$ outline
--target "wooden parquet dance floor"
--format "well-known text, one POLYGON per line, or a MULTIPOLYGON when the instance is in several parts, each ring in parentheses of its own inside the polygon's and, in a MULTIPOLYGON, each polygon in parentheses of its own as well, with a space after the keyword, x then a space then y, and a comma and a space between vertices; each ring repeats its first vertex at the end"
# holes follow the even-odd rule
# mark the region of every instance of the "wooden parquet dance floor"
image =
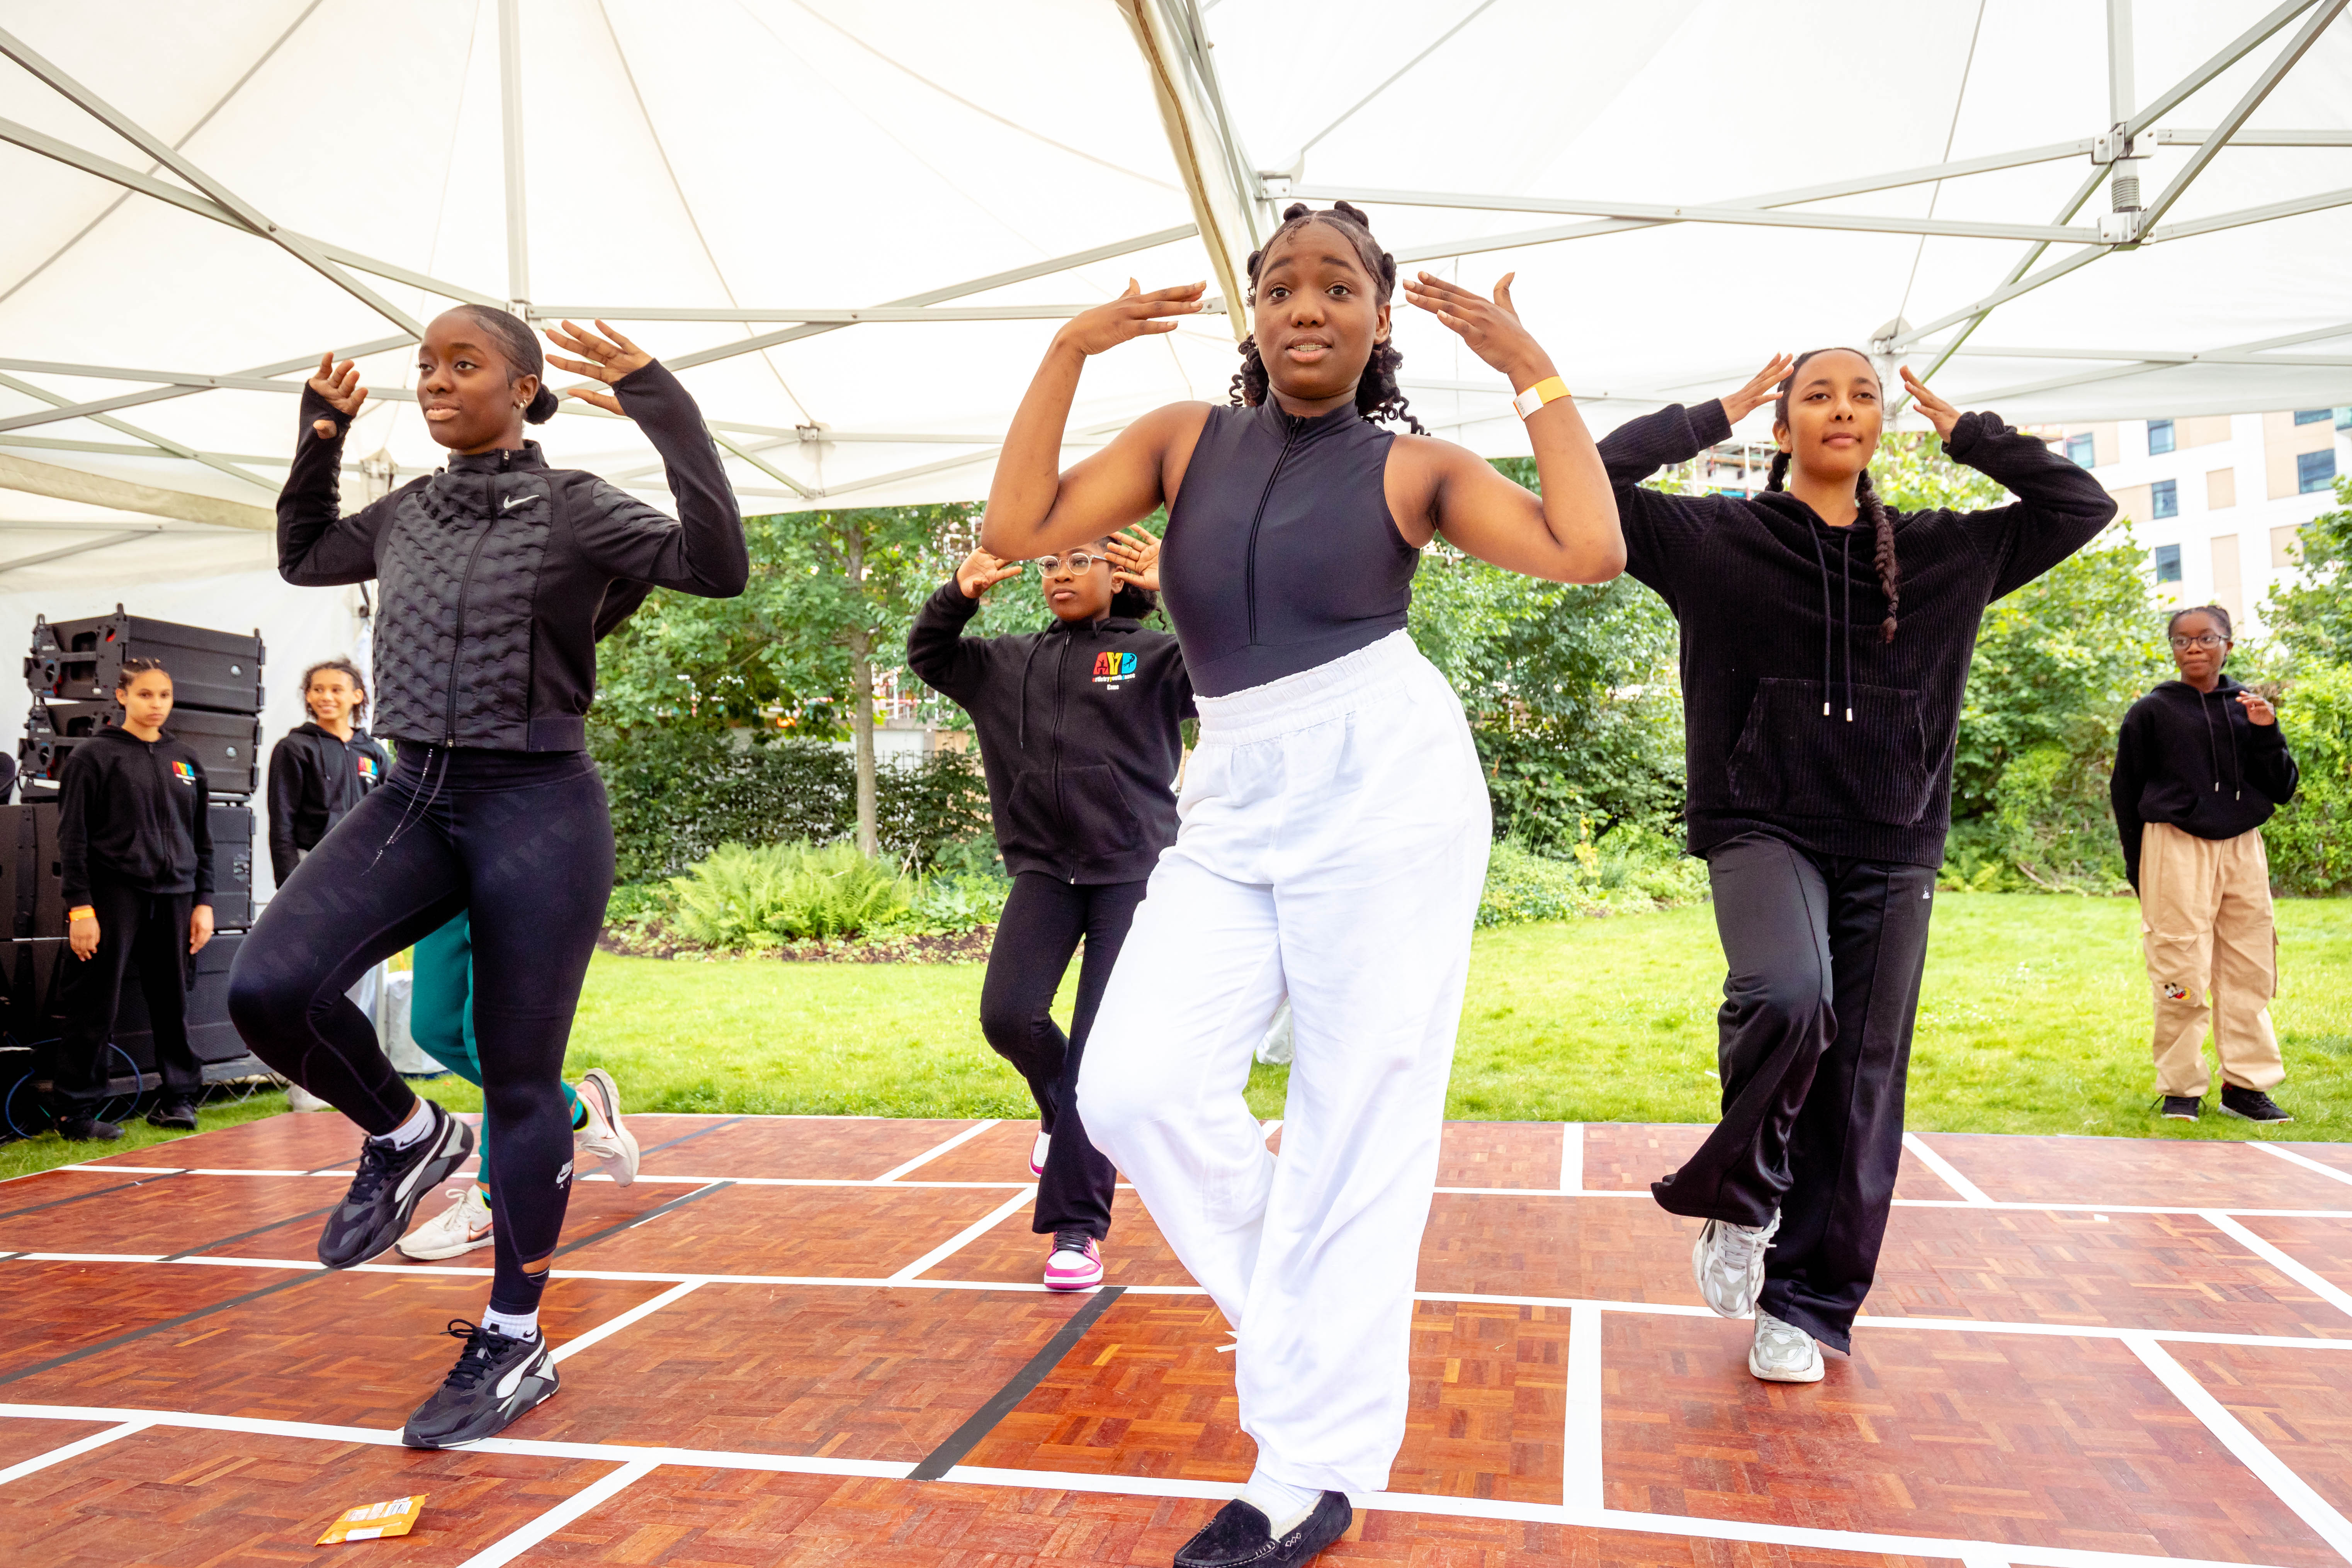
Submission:
MULTIPOLYGON (((436 1331, 484 1300, 488 1252, 440 1268, 385 1260, 331 1275, 311 1261, 316 1228, 355 1160, 357 1132, 335 1115, 284 1116, 0 1184, 0 1532, 10 1567, 310 1563, 323 1527, 346 1507, 425 1492, 424 1521, 409 1538, 332 1549, 401 1565, 848 1563, 939 1568, 1037 1563, 1160 1567, 1251 1470, 1254 1446, 1238 1428, 1227 1328, 1125 1189, 1099 1294, 1048 1294, 1027 1215, 1029 1124, 822 1118, 632 1117, 647 1157, 634 1187, 592 1177, 578 1185, 542 1320, 562 1360, 562 1392, 499 1438, 461 1452, 410 1453, 397 1429, 456 1352, 436 1331)), ((2119 1568, 2162 1561, 2327 1568, 2352 1561, 2352 1146, 1934 1135, 1909 1138, 1880 1276, 1854 1343, 1815 1386, 1761 1385, 1744 1371, 1749 1325, 1708 1315, 1687 1275, 1694 1226, 1658 1211, 1644 1191, 1704 1131, 1683 1126, 1450 1124, 1414 1318, 1412 1423, 1385 1490, 1367 1496, 1332 1567, 1857 1568, 1864 1563, 2119 1568)))

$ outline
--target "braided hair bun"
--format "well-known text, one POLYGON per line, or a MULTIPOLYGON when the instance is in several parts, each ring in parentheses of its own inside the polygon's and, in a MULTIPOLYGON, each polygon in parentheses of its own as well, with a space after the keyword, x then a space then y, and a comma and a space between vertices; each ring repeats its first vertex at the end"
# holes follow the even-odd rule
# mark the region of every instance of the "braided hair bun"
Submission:
MULTIPOLYGON (((1340 200, 1331 209, 1317 210, 1303 203, 1293 203, 1284 211, 1284 220, 1264 247, 1248 256, 1247 271, 1251 285, 1249 304, 1255 306, 1255 286, 1265 256, 1286 236, 1318 221, 1334 228, 1350 242, 1361 265, 1376 284, 1380 302, 1386 303, 1393 297, 1398 266, 1372 236, 1368 216, 1355 205, 1340 200)), ((1362 417, 1402 423, 1418 435, 1428 433, 1412 411, 1396 381, 1402 356, 1392 342, 1375 342, 1356 390, 1356 406, 1362 417)), ((1252 335, 1239 345, 1244 363, 1231 382, 1230 401, 1233 405, 1258 406, 1265 401, 1271 383, 1252 335)))

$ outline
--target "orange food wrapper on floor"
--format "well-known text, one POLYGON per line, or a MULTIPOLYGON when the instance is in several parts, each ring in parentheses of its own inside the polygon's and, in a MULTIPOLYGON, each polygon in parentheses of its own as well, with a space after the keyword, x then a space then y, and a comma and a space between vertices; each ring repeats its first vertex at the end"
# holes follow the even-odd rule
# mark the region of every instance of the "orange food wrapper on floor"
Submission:
POLYGON ((340 1516, 316 1543, 322 1545, 406 1535, 419 1518, 427 1495, 422 1494, 352 1508, 340 1516))

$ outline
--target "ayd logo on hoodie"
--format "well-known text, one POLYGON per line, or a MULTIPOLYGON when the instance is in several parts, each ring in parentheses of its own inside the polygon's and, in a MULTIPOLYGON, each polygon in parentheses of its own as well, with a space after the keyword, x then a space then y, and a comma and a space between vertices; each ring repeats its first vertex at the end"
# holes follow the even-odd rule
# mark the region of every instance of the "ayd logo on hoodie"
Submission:
POLYGON ((1093 669, 1092 679, 1095 683, 1115 686, 1135 677, 1137 667, 1136 656, 1131 652, 1107 651, 1097 654, 1093 669))
POLYGON ((196 779, 196 772, 192 765, 183 761, 174 760, 170 764, 173 776, 184 784, 192 787, 196 779))
POLYGON ((364 780, 373 780, 378 775, 378 767, 373 757, 362 752, 357 759, 357 767, 358 776, 364 780))

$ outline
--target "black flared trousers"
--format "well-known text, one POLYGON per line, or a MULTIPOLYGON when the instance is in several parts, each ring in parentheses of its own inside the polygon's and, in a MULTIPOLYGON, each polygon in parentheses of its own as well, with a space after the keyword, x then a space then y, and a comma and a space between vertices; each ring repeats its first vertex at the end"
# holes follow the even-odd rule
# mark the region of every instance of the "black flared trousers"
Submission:
POLYGON ((1651 1190, 1670 1213, 1759 1226, 1779 1210, 1783 1221, 1769 1257, 1759 1308, 1842 1352, 1874 1278, 1902 1153, 1906 1077, 1933 905, 1934 868, 1814 856, 1774 837, 1754 833, 1721 844, 1707 856, 1715 909, 1728 970, 1718 1021, 1723 1118, 1697 1152, 1651 1190))
POLYGON ((1100 1240, 1108 1235, 1116 1179, 1115 1168, 1087 1135, 1076 1102, 1078 1076, 1093 1019, 1147 883, 1070 884, 1040 871, 1018 874, 994 935, 980 1009, 986 1041, 1027 1081, 1051 1141, 1032 1222, 1037 1235, 1078 1228, 1100 1240), (1066 1035, 1051 1016, 1052 1001, 1081 939, 1085 946, 1070 1031, 1066 1035))

